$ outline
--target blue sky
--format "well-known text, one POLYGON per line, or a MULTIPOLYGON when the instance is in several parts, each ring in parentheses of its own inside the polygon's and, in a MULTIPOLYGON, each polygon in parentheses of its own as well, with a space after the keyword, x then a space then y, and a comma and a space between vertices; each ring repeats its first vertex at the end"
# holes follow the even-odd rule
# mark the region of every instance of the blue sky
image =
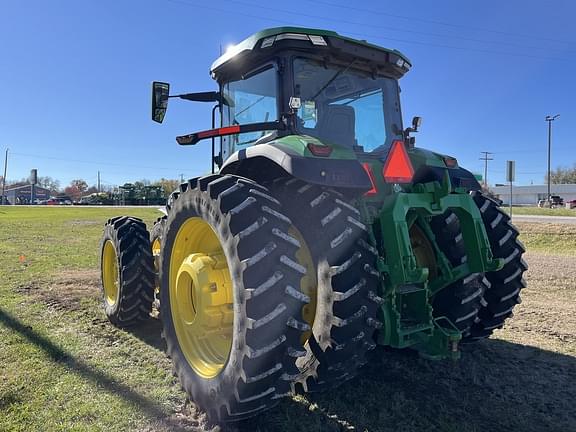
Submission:
POLYGON ((0 151, 3 158, 6 147, 11 148, 7 179, 14 180, 28 176, 31 167, 60 180, 63 186, 78 177, 94 184, 99 169, 105 186, 140 179, 191 177, 209 171, 209 140, 193 148, 177 146, 174 136, 210 127, 210 106, 173 100, 163 126, 150 121, 150 83, 154 80, 170 81, 174 92, 215 90, 207 70, 221 50, 263 28, 285 24, 329 29, 404 52, 413 61, 413 69, 401 82, 405 124, 415 115, 423 116, 423 126, 417 137, 417 145, 456 156, 461 165, 476 173, 484 172, 480 151, 494 152, 487 176, 491 184, 505 181, 505 160, 516 159, 518 184, 542 184, 546 171, 547 139, 546 114, 562 114, 554 124, 552 166, 572 166, 576 161, 573 141, 576 134, 576 3, 569 0, 551 2, 518 0, 473 2, 453 1, 351 2, 347 0, 296 0, 289 2, 259 2, 255 0, 50 0, 2 0, 0 7, 0 80, 2 99, 0 103, 0 151))

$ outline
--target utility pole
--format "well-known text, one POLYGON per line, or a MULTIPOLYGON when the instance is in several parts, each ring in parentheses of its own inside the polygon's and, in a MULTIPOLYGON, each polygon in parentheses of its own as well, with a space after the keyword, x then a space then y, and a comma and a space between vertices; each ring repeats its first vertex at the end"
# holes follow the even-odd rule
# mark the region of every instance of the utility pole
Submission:
POLYGON ((184 182, 183 179, 184 174, 182 172, 180 175, 180 182, 183 183, 184 182))
POLYGON ((484 185, 487 189, 488 188, 487 175, 488 161, 494 160, 491 156, 493 155, 493 153, 484 151, 480 152, 485 156, 478 159, 485 161, 484 176, 484 185))
POLYGON ((100 171, 98 171, 98 182, 97 182, 98 184, 97 189, 99 194, 101 191, 100 175, 100 171))
POLYGON ((4 173, 3 178, 2 193, 2 197, 0 201, 1 205, 5 204, 5 192, 6 180, 7 170, 8 154, 9 148, 7 148, 5 154, 4 173))
POLYGON ((551 194, 551 129, 552 131, 551 125, 554 120, 560 116, 559 114, 552 116, 546 116, 545 121, 549 122, 548 123, 548 149, 547 182, 547 199, 551 204, 551 198, 550 200, 551 194))

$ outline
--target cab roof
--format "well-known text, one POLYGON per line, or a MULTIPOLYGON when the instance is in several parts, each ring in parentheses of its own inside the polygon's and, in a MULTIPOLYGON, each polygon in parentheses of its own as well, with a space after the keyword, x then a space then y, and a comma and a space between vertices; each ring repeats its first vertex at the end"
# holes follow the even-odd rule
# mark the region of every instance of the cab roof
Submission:
POLYGON ((282 42, 293 42, 300 50, 305 49, 310 51, 327 49, 333 52, 345 51, 349 54, 379 63, 391 63, 400 77, 412 67, 411 63, 407 57, 399 51, 385 48, 369 43, 364 40, 359 40, 340 35, 333 31, 317 29, 294 27, 277 27, 262 30, 252 35, 236 45, 231 47, 212 64, 210 72, 213 78, 217 78, 221 69, 226 69, 228 65, 241 58, 259 57, 272 54, 277 50, 281 49, 282 42))

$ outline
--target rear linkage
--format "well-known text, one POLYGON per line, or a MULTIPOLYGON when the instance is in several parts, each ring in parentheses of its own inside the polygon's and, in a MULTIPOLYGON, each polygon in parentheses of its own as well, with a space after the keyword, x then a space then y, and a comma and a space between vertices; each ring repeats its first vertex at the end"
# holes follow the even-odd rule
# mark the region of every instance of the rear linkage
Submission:
POLYGON ((411 347, 418 350, 421 356, 432 359, 450 358, 455 360, 460 357, 458 346, 463 334, 447 316, 434 317, 431 300, 434 295, 451 284, 472 274, 498 271, 504 266, 503 260, 493 257, 479 209, 465 189, 456 188, 453 194, 449 176, 447 172, 441 185, 438 181, 413 185, 409 191, 399 191, 387 196, 376 215, 371 213, 364 202, 359 205, 365 222, 371 227, 370 236, 372 244, 380 251, 377 264, 381 282, 380 317, 382 324, 377 340, 378 344, 401 348, 411 347), (444 214, 449 211, 454 212, 460 221, 467 257, 463 263, 453 267, 439 247, 429 223, 432 217, 444 214), (418 263, 410 240, 410 228, 415 224, 423 231, 433 248, 439 271, 438 275, 430 280, 430 270, 418 263))

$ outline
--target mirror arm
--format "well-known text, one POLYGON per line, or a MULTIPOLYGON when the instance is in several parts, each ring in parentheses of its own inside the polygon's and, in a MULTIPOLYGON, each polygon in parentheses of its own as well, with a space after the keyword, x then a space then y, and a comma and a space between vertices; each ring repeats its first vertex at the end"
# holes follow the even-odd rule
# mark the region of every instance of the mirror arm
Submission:
POLYGON ((199 92, 195 93, 190 93, 174 95, 169 95, 168 98, 178 98, 191 101, 204 102, 220 102, 220 97, 221 97, 219 92, 199 92))

